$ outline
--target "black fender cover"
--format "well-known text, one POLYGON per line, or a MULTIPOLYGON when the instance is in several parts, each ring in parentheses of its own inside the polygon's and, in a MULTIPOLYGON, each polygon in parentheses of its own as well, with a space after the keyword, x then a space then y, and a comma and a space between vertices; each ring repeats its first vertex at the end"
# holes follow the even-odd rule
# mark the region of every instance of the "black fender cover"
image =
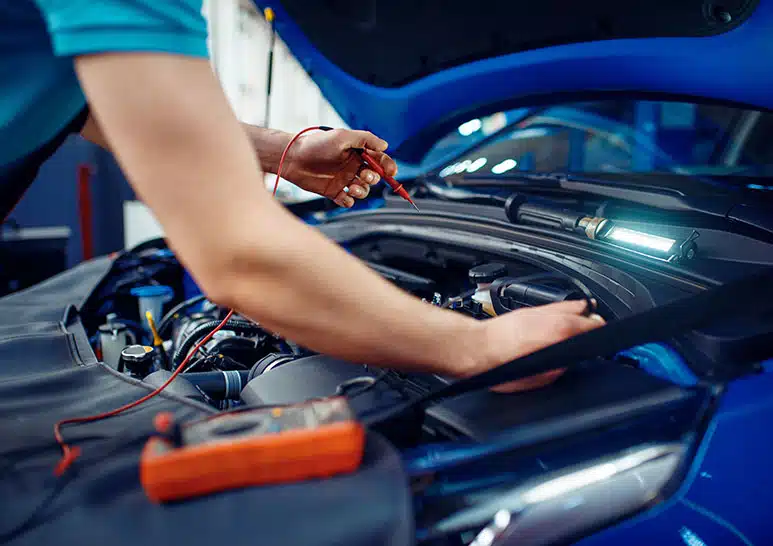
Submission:
POLYGON ((126 377, 97 362, 76 313, 68 312, 68 307, 81 305, 111 267, 109 259, 91 261, 23 292, 0 299, 0 507, 0 544, 29 545, 52 544, 63 545, 106 544, 113 546, 159 545, 332 546, 402 546, 415 541, 410 492, 398 452, 384 439, 369 433, 364 461, 359 472, 330 479, 285 485, 234 490, 186 501, 160 505, 148 501, 140 485, 138 466, 140 452, 152 428, 153 416, 160 411, 170 411, 181 421, 199 418, 215 410, 188 398, 165 393, 122 415, 99 422, 62 428, 66 439, 82 448, 82 455, 63 478, 54 478, 53 469, 62 454, 53 437, 54 422, 69 417, 89 415, 113 409, 149 393, 152 387, 126 377))

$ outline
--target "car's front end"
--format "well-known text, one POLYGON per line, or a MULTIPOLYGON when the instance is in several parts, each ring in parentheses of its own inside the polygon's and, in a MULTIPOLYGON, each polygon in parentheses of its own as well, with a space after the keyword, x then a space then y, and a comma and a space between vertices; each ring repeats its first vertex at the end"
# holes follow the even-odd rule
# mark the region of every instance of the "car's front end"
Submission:
MULTIPOLYGON (((22 479, 35 479, 58 457, 49 438, 52 421, 124 404, 163 384, 184 361, 187 367, 155 404, 71 435, 92 457, 70 500, 75 512, 57 512, 11 537, 30 543, 54 529, 61 533, 86 510, 96 510, 91 535, 129 518, 147 540, 199 540, 295 544, 401 544, 501 546, 519 544, 765 544, 771 541, 769 480, 773 319, 727 303, 727 316, 616 350, 599 343, 586 359, 565 355, 549 365, 568 370, 549 386, 506 395, 481 389, 429 405, 425 411, 377 425, 363 468, 355 475, 299 485, 233 491, 168 507, 152 507, 137 490, 136 460, 156 410, 167 410, 182 418, 343 395, 363 420, 448 386, 449 378, 387 371, 310 352, 242 318, 230 322, 199 351, 193 349, 227 313, 201 295, 163 241, 151 241, 116 257, 89 263, 32 290, 1 300, 0 355, 7 363, 0 387, 9 435, 26 427, 27 444, 1 452, 22 479), (154 348, 149 359, 127 361, 121 350, 136 343, 154 348), (162 307, 156 339, 140 311, 153 303, 162 307)), ((483 320, 524 307, 569 299, 593 298, 609 325, 703 294, 773 266, 773 151, 767 137, 773 130, 772 1, 650 0, 644 3, 492 2, 473 9, 465 3, 365 2, 285 2, 274 5, 277 31, 350 126, 372 130, 388 140, 420 213, 388 191, 372 196, 359 211, 335 212, 321 200, 287 206, 395 284, 427 302, 483 320)), ((23 480, 7 484, 8 495, 30 493, 23 480)), ((35 507, 27 494, 20 515, 35 507)))

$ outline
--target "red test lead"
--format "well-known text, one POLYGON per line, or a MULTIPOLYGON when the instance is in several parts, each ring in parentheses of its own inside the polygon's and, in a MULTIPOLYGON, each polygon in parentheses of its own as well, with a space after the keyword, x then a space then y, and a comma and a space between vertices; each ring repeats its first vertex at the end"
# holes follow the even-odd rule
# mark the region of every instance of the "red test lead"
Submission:
POLYGON ((359 149, 358 151, 364 162, 380 176, 384 179, 396 194, 407 201, 419 212, 419 209, 403 186, 392 177, 386 174, 381 165, 371 156, 364 150, 359 149))

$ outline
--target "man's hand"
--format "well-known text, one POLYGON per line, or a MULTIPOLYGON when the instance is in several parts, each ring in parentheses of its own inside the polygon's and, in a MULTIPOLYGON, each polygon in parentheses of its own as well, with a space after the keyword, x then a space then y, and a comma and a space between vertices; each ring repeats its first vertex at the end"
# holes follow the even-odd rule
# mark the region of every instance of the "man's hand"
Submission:
MULTIPOLYGON (((597 315, 589 317, 582 316, 586 306, 586 301, 568 301, 547 305, 517 310, 483 322, 485 331, 484 338, 480 340, 480 346, 484 356, 471 368, 463 371, 460 375, 464 377, 472 376, 569 338, 604 325, 603 319, 597 315)), ((565 369, 556 370, 499 386, 493 390, 501 392, 515 392, 535 389, 548 385, 560 377, 565 369)))
MULTIPOLYGON (((305 190, 324 196, 347 208, 352 207, 356 199, 362 199, 368 196, 371 186, 377 184, 381 178, 373 170, 366 168, 354 148, 366 149, 380 164, 388 175, 393 176, 397 173, 397 165, 385 152, 387 143, 370 132, 338 129, 330 131, 306 134, 294 143, 288 154, 281 176, 305 190)), ((293 135, 285 132, 243 124, 262 166, 269 172, 276 172, 281 154, 293 135)), ((84 138, 108 150, 110 146, 94 116, 90 116, 81 132, 84 138)))
POLYGON ((303 189, 326 197, 347 208, 353 206, 354 200, 367 197, 371 186, 379 182, 380 178, 373 170, 364 167, 361 159, 353 148, 363 148, 380 163, 387 175, 394 176, 397 171, 397 165, 385 152, 388 144, 368 131, 338 130, 310 133, 299 138, 288 153, 282 177, 291 181, 303 189))

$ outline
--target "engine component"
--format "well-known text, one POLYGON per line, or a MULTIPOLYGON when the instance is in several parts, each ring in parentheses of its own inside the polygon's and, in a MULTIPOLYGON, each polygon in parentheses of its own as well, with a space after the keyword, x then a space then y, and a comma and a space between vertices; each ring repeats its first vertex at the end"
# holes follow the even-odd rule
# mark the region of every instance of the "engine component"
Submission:
MULTIPOLYGON (((173 360, 173 366, 178 366, 200 339, 213 330, 221 322, 218 320, 210 320, 198 324, 191 330, 189 330, 184 339, 177 347, 174 353, 173 360)), ((249 321, 241 319, 230 319, 224 327, 225 328, 241 334, 253 334, 260 335, 262 331, 259 326, 249 321)))
POLYGON ((471 283, 476 285, 477 289, 473 295, 472 300, 480 303, 484 312, 492 317, 497 314, 492 304, 492 298, 489 290, 492 282, 508 273, 505 265, 500 263, 486 263, 470 269, 468 276, 471 283))
POLYGON ((197 312, 190 315, 181 317, 176 321, 172 322, 172 328, 171 339, 174 347, 178 347, 195 328, 203 323, 212 321, 218 318, 214 312, 197 312))
POLYGON ((115 320, 116 316, 112 315, 107 318, 107 322, 98 328, 99 340, 99 344, 102 354, 102 361, 107 365, 114 369, 118 369, 122 351, 128 345, 137 343, 136 337, 130 332, 128 327, 123 323, 115 320))
MULTIPOLYGON (((245 337, 238 336, 235 331, 229 330, 226 335, 219 339, 215 338, 203 348, 211 355, 215 355, 220 359, 226 358, 232 364, 236 364, 240 369, 249 370, 249 363, 254 361, 257 356, 261 356, 262 352, 258 350, 267 338, 263 333, 257 336, 245 337)), ((219 361, 217 367, 223 369, 222 365, 225 362, 219 361)))
POLYGON ((550 285, 544 282, 531 282, 526 279, 521 279, 507 277, 498 279, 492 283, 489 292, 494 310, 498 314, 505 313, 521 307, 529 307, 576 299, 582 299, 585 294, 574 288, 561 288, 550 285))
POLYGON ((155 351, 153 347, 142 345, 131 345, 126 347, 121 351, 121 355, 118 367, 118 371, 127 371, 134 377, 142 379, 152 371, 155 359, 155 351))
POLYGON ((291 354, 279 353, 272 353, 265 356, 253 365, 248 375, 248 380, 250 380, 288 362, 295 360, 295 356, 291 354))
MULTIPOLYGON (((293 360, 290 364, 286 359, 283 364, 269 372, 254 376, 242 391, 241 400, 247 405, 253 406, 295 403, 305 400, 319 397, 332 396, 344 389, 349 382, 355 379, 359 382, 364 382, 363 377, 371 377, 374 381, 379 379, 380 372, 366 367, 331 358, 322 354, 293 360)), ((390 406, 403 399, 402 394, 389 388, 373 388, 365 395, 354 398, 349 402, 356 411, 362 411, 390 406)), ((281 355, 277 355, 277 362, 281 355)))
MULTIPOLYGON (((617 362, 602 360, 576 366, 550 387, 550 397, 540 390, 504 395, 483 391, 446 401, 427 410, 427 426, 439 430, 453 438, 462 437, 483 440, 509 429, 519 440, 528 443, 583 430, 661 408, 666 411, 694 400, 693 394, 636 368, 621 366, 617 362)), ((378 370, 321 355, 299 359, 250 380, 241 393, 241 401, 250 406, 290 404, 309 399, 336 395, 341 385, 364 376, 379 377, 378 370)), ((350 399, 350 405, 361 416, 382 411, 413 397, 438 389, 447 384, 448 380, 427 374, 391 375, 388 379, 363 394, 350 399)))
MULTIPOLYGON (((168 311, 167 313, 158 324, 158 330, 160 335, 163 336, 166 334, 166 330, 171 324, 182 312, 199 304, 206 300, 206 295, 197 295, 186 300, 178 304, 168 311)), ((186 271, 185 278, 189 280, 190 276, 186 271)))
MULTIPOLYGON (((182 396, 204 400, 202 393, 215 400, 238 400, 243 387, 247 385, 249 372, 229 370, 223 371, 188 373, 179 376, 164 390, 182 396)), ((171 372, 164 370, 159 370, 145 377, 143 381, 155 387, 160 386, 171 377, 171 372)))
POLYGON ((210 396, 217 399, 234 400, 238 400, 243 387, 247 385, 249 372, 247 371, 239 371, 230 370, 226 371, 204 372, 185 374, 184 377, 194 385, 210 396))
POLYGON ((430 292, 435 288, 435 281, 391 267, 369 261, 365 261, 367 265, 386 279, 409 291, 430 292))

